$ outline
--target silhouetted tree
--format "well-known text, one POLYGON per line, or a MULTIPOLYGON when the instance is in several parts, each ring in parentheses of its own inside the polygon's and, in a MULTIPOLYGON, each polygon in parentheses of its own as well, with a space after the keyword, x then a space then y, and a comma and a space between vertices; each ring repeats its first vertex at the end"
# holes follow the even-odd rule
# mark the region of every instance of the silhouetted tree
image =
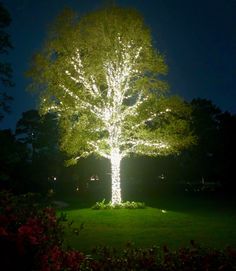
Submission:
POLYGON ((178 157, 178 161, 180 165, 180 169, 178 178, 180 182, 198 182, 211 181, 215 182, 219 181, 217 174, 217 169, 219 146, 220 142, 219 135, 219 117, 222 113, 220 109, 217 107, 209 100, 199 98, 197 99, 193 99, 191 103, 192 109, 192 128, 194 133, 197 137, 197 144, 192 146, 187 150, 186 150, 178 157))
POLYGON ((235 179, 236 173, 235 165, 236 157, 236 115, 232 115, 228 112, 224 112, 226 113, 221 114, 219 118, 219 131, 220 143, 218 147, 219 148, 218 159, 218 164, 216 168, 219 177, 225 189, 235 194, 236 183, 235 179))
POLYGON ((16 135, 19 141, 25 144, 29 149, 31 153, 31 158, 33 161, 35 154, 36 151, 37 153, 37 146, 39 138, 40 124, 40 117, 37 110, 30 110, 22 113, 22 118, 18 120, 17 124, 16 125, 16 135))
POLYGON ((199 179, 204 178, 213 181, 217 181, 216 170, 215 166, 217 162, 217 156, 219 144, 219 117, 222 112, 219 108, 214 105, 211 101, 203 99, 194 99, 191 103, 193 110, 192 114, 193 118, 193 128, 195 132, 198 137, 198 144, 193 147, 194 151, 193 160, 198 160, 196 167, 198 173, 199 179))
POLYGON ((40 116, 37 110, 32 109, 22 113, 22 119, 19 119, 16 125, 16 135, 19 141, 27 145, 32 152, 32 155, 40 155, 44 154, 49 155, 54 152, 58 151, 58 126, 57 119, 55 114, 48 114, 43 117, 40 116))
POLYGON ((0 140, 1 144, 0 153, 0 188, 10 189, 16 192, 24 192, 24 186, 26 185, 27 177, 27 164, 28 152, 24 145, 16 140, 14 135, 11 130, 0 130, 0 140))
POLYGON ((16 135, 18 140, 26 146, 30 154, 29 158, 30 166, 30 173, 32 181, 38 189, 44 189, 49 188, 49 183, 51 179, 52 181, 54 176, 58 176, 62 166, 63 166, 63 159, 62 155, 59 151, 58 144, 58 127, 57 120, 54 114, 48 114, 43 117, 40 116, 37 110, 30 110, 23 113, 21 119, 17 122, 16 129, 16 135))

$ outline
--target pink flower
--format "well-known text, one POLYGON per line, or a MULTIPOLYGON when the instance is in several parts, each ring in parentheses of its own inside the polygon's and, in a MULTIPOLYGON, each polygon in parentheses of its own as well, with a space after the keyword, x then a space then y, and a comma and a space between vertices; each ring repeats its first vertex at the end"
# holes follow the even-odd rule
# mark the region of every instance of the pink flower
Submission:
POLYGON ((25 225, 21 226, 18 230, 18 233, 21 235, 31 235, 33 232, 31 227, 27 225, 25 225))

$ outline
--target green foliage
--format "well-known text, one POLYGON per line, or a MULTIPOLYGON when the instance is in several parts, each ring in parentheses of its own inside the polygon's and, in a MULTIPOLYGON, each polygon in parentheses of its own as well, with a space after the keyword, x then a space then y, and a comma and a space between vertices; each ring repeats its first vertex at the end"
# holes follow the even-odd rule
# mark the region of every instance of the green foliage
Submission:
POLYGON ((80 18, 71 10, 64 10, 51 27, 44 47, 35 57, 27 74, 33 79, 30 88, 38 93, 40 97, 40 108, 42 115, 52 110, 58 114, 61 131, 61 147, 72 159, 67 164, 75 164, 80 156, 85 157, 93 153, 106 157, 110 154, 111 147, 109 137, 109 130, 103 116, 93 113, 96 106, 102 113, 112 107, 113 113, 108 121, 110 126, 115 125, 121 129, 121 136, 117 142, 124 142, 119 148, 121 152, 127 150, 131 153, 151 155, 165 155, 178 152, 192 144, 194 139, 189 127, 189 123, 191 112, 190 108, 180 99, 175 97, 171 98, 167 96, 168 85, 160 78, 167 73, 167 67, 164 56, 154 48, 149 28, 144 24, 142 16, 135 10, 116 7, 109 7, 88 14, 80 18), (118 92, 126 88, 126 97, 119 106, 113 108, 116 94, 109 96, 109 86, 108 73, 104 67, 108 63, 113 65, 117 78, 126 72, 119 68, 127 61, 131 61, 133 73, 111 91, 118 92), (76 57, 77 52, 79 52, 82 64, 80 73, 73 68, 72 59, 76 57), (136 111, 127 114, 123 112, 137 102, 140 93, 142 93, 142 102, 136 111), (143 142, 166 142, 169 148, 159 148, 155 145, 146 144, 143 142), (92 95, 88 88, 89 83, 93 88, 93 82, 99 90, 99 95, 92 95), (62 85, 70 90, 70 94, 62 89, 62 85), (140 55, 136 60, 135 56, 141 47, 140 55), (135 141, 139 140, 139 144, 131 143, 131 139, 135 141), (76 79, 71 81, 70 76, 76 79), (86 83, 81 78, 86 78, 86 83), (128 54, 124 59, 124 53, 128 54), (137 125, 137 129, 132 129, 137 125), (152 120, 148 120, 151 116, 152 120))
POLYGON ((115 209, 142 209, 146 208, 146 206, 144 202, 133 202, 135 201, 129 202, 131 201, 122 202, 119 204, 112 204, 112 202, 111 201, 107 203, 106 204, 105 199, 104 199, 100 202, 96 202, 91 208, 94 210, 98 210, 115 209))
POLYGON ((46 44, 40 53, 36 55, 28 74, 33 79, 31 87, 40 94, 40 108, 42 114, 49 112, 55 112, 58 116, 61 133, 61 148, 70 156, 67 165, 73 165, 82 157, 86 157, 93 154, 109 159, 113 163, 112 170, 112 203, 121 201, 120 189, 115 193, 113 183, 120 183, 120 176, 115 180, 114 169, 120 170, 120 161, 125 157, 131 154, 154 156, 176 153, 192 144, 194 139, 189 127, 190 109, 184 102, 177 98, 171 98, 167 96, 168 85, 160 77, 167 74, 167 67, 164 56, 155 49, 149 30, 140 14, 136 10, 114 7, 110 7, 87 14, 79 19, 72 11, 66 10, 58 17, 50 30, 46 44))

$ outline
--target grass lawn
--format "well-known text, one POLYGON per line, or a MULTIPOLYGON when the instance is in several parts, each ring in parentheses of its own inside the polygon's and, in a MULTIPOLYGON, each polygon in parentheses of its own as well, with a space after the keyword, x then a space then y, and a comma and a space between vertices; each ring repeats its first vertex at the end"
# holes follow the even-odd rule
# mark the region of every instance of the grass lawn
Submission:
POLYGON ((213 199, 193 198, 178 198, 160 198, 150 201, 146 209, 141 209, 131 210, 127 209, 109 210, 93 210, 89 208, 81 207, 79 201, 71 200, 71 204, 69 208, 64 210, 69 220, 74 220, 73 227, 79 227, 81 223, 84 223, 84 228, 78 236, 73 234, 68 230, 66 237, 66 244, 72 247, 85 252, 90 252, 93 247, 100 245, 107 245, 118 248, 124 247, 125 244, 130 241, 135 243, 137 247, 149 247, 153 245, 161 246, 165 244, 172 248, 176 248, 182 246, 187 246, 192 239, 199 243, 211 247, 218 248, 222 248, 228 245, 236 247, 236 212, 232 203, 217 201, 213 199))

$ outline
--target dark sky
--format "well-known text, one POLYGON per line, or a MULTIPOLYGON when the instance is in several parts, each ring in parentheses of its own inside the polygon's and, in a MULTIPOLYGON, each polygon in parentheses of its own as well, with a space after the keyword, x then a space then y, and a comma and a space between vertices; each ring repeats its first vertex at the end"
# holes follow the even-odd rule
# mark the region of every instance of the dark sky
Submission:
MULTIPOLYGON (((165 55, 169 69, 169 74, 166 78, 170 85, 172 94, 178 94, 188 101, 198 97, 209 99, 223 110, 236 114, 236 0, 154 0, 116 0, 117 5, 133 7, 140 11, 144 17, 147 24, 151 29, 155 46, 165 55)), ((26 91, 27 81, 24 74, 28 67, 33 53, 40 49, 46 34, 48 26, 59 12, 65 7, 72 7, 81 15, 100 7, 104 1, 94 0, 3 0, 4 5, 10 13, 12 18, 12 23, 8 31, 10 33, 14 49, 7 58, 13 66, 15 87, 8 91, 14 98, 12 105, 12 113, 0 124, 2 128, 15 128, 15 123, 20 117, 22 112, 35 107, 37 103, 37 99, 26 91)))

